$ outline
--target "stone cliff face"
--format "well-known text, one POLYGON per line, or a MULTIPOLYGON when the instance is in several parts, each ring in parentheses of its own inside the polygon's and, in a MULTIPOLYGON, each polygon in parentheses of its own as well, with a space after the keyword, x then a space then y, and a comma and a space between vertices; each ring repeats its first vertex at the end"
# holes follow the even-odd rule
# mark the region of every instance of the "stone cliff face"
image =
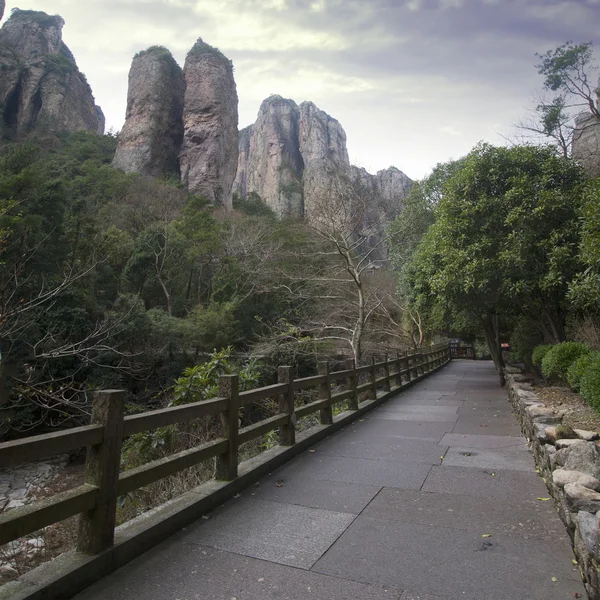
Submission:
POLYGON ((1 20, 4 14, 5 8, 5 0, 0 0, 0 20, 1 20))
POLYGON ((346 144, 346 135, 340 123, 310 102, 302 103, 299 107, 291 100, 272 95, 261 106, 256 123, 240 132, 238 169, 234 189, 243 199, 251 192, 256 192, 278 215, 303 216, 309 217, 318 210, 317 205, 326 200, 336 183, 335 178, 350 179, 373 197, 372 220, 383 212, 387 218, 394 218, 402 208, 402 201, 413 183, 406 175, 394 167, 379 172, 375 175, 369 174, 366 170, 350 165, 346 144))
POLYGON ((126 119, 123 129, 119 134, 117 148, 112 165, 127 172, 134 172, 156 177, 168 174, 179 174, 179 155, 183 139, 183 109, 185 90, 185 84, 182 70, 167 49, 160 47, 153 47, 136 55, 130 68, 126 119))
POLYGON ((311 102, 304 102, 300 106, 299 138, 300 152, 303 158, 305 166, 303 181, 304 193, 304 206, 305 216, 310 218, 317 208, 318 204, 323 201, 331 185, 332 178, 339 173, 345 173, 350 168, 350 164, 346 144, 346 134, 339 122, 317 107, 311 102))
POLYGON ((184 137, 180 156, 181 180, 191 193, 203 195, 214 203, 230 209, 232 205, 232 188, 238 164, 238 100, 231 62, 221 53, 199 39, 187 56, 184 68, 184 75, 186 86, 183 115, 184 137))
POLYGON ((62 40, 63 20, 57 16, 50 16, 42 12, 16 10, 0 30, 0 99, 4 127, 19 136, 36 130, 67 131, 87 130, 104 133, 104 118, 100 109, 94 103, 92 92, 84 76, 79 70, 72 54, 62 40))
POLYGON ((303 213, 302 175, 305 167, 299 147, 298 133, 300 112, 298 107, 293 101, 277 96, 272 96, 262 103, 256 123, 240 132, 238 169, 233 191, 245 198, 249 192, 256 192, 278 215, 300 217, 303 213))

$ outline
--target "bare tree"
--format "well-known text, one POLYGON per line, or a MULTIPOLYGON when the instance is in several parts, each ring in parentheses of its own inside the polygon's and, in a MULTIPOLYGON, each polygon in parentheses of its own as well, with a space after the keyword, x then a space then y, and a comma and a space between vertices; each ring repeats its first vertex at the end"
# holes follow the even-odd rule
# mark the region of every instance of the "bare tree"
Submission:
POLYGON ((302 317, 293 327, 286 320, 283 335, 305 343, 330 342, 348 347, 357 362, 361 360, 366 335, 375 316, 386 316, 380 311, 389 294, 382 292, 382 279, 377 275, 387 267, 386 226, 387 218, 380 199, 370 190, 344 172, 329 173, 326 184, 319 194, 311 198, 311 212, 304 225, 307 236, 306 247, 295 255, 295 261, 281 273, 292 297, 304 302, 302 317))

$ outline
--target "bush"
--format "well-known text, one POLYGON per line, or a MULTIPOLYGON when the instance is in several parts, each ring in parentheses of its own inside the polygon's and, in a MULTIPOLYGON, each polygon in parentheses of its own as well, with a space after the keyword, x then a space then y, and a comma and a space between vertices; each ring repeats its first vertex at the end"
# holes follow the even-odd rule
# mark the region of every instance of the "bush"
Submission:
POLYGON ((568 369, 577 359, 586 354, 590 353, 589 348, 585 345, 578 342, 564 342, 555 345, 547 352, 542 361, 542 373, 545 377, 550 378, 558 379, 566 382, 568 369))
POLYGON ((590 352, 579 357, 576 361, 572 363, 567 372, 567 380, 570 386, 575 392, 579 392, 582 378, 592 361, 600 357, 600 352, 590 352))
POLYGON ((594 355, 590 362, 581 379, 580 386, 580 393, 587 403, 600 410, 600 353, 594 355))
POLYGON ((551 345, 539 345, 533 350, 532 357, 532 361, 535 366, 540 367, 544 358, 549 351, 553 346, 551 345))

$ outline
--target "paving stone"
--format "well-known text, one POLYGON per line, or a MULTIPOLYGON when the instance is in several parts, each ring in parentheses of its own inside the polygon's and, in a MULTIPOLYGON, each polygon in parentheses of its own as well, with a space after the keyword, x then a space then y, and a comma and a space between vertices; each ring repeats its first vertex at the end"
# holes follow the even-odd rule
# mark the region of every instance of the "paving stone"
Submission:
POLYGON ((410 460, 431 465, 440 463, 440 457, 445 454, 446 448, 439 446, 435 440, 424 440, 416 438, 405 438, 387 435, 381 436, 374 440, 372 436, 368 436, 348 434, 341 434, 332 437, 316 446, 314 454, 325 454, 333 456, 342 456, 368 459, 373 458, 384 460, 410 460))
POLYGON ((458 416, 450 417, 446 414, 439 414, 424 412, 403 412, 399 411, 378 409, 371 414, 368 418, 371 419, 378 419, 398 421, 407 421, 420 423, 435 422, 444 423, 448 431, 452 431, 453 428, 457 421, 458 416))
POLYGON ((325 555, 313 566, 313 571, 358 581, 415 590, 435 596, 447 595, 450 590, 452 598, 470 600, 503 600, 509 599, 546 600, 572 597, 576 593, 583 593, 583 587, 577 571, 571 562, 572 553, 566 542, 558 545, 540 544, 538 540, 523 540, 500 535, 484 539, 476 532, 389 521, 360 516, 325 555))
POLYGON ((405 403, 398 401, 391 401, 384 404, 373 412, 373 414, 382 412, 391 413, 403 413, 426 414, 439 415, 451 419, 456 417, 459 409, 457 406, 422 405, 406 405, 405 403))
POLYGON ((463 405, 464 399, 459 398, 452 395, 443 395, 439 397, 421 398, 417 395, 408 397, 404 395, 398 397, 404 406, 408 406, 412 405, 417 406, 424 406, 428 405, 433 406, 454 406, 459 407, 463 405))
POLYGON ((355 519, 354 515, 246 497, 230 501, 212 513, 208 520, 198 522, 189 528, 180 538, 187 543, 194 543, 213 547, 282 564, 309 569, 350 524, 355 519))
POLYGON ((369 435, 373 440, 382 435, 411 438, 416 438, 432 440, 439 442, 442 437, 454 427, 454 421, 446 423, 426 422, 415 422, 397 421, 389 419, 377 419, 366 417, 363 422, 359 422, 356 426, 356 430, 361 431, 363 435, 369 435))
POLYGON ((534 472, 528 473, 516 471, 493 469, 482 469, 448 466, 433 466, 422 488, 423 491, 442 493, 462 494, 511 500, 516 501, 533 499, 548 496, 548 490, 540 477, 534 472))
POLYGON ((452 446, 476 448, 486 449, 503 448, 505 449, 512 448, 520 450, 527 446, 524 438, 517 436, 502 436, 488 435, 468 434, 448 433, 442 437, 439 443, 443 446, 452 446))
POLYGON ((484 503, 479 496, 424 492, 383 488, 362 513, 361 516, 401 522, 460 529, 495 535, 499 534, 526 539, 538 539, 550 542, 564 538, 565 529, 552 503, 539 501, 535 498, 527 501, 508 501, 504 499, 489 498, 484 503))
POLYGON ((298 600, 312 599, 319 600, 400 600, 402 591, 332 577, 235 554, 205 546, 190 545, 167 541, 75 596, 74 600, 298 600))
POLYGON ((485 469, 504 469, 522 471, 531 473, 535 468, 535 462, 530 452, 525 448, 518 450, 500 450, 502 449, 489 450, 452 446, 445 454, 443 464, 447 466, 470 467, 485 469))
POLYGON ((462 434, 488 435, 507 436, 520 436, 520 428, 515 419, 506 420, 502 420, 485 417, 480 417, 468 418, 461 416, 458 420, 452 432, 462 434))
POLYGON ((376 495, 382 487, 359 484, 316 479, 312 477, 288 477, 285 470, 279 470, 271 476, 260 481, 259 484, 242 493, 242 496, 247 496, 269 500, 346 513, 359 514, 376 495))
POLYGON ((390 460, 368 459, 322 455, 315 453, 314 455, 302 456, 283 472, 288 478, 309 477, 316 479, 369 485, 397 487, 403 489, 419 489, 425 480, 431 468, 430 464, 418 463, 411 460, 390 460))

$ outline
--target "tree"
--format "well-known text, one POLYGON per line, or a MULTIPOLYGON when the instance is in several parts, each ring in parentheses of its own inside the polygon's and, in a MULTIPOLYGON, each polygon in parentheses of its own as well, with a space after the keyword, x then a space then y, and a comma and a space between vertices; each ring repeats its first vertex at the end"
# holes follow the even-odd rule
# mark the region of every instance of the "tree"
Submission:
POLYGON ((600 179, 594 179, 587 184, 583 194, 583 203, 581 215, 582 233, 579 251, 580 258, 584 266, 584 270, 575 276, 569 290, 569 298, 577 309, 584 312, 592 312, 598 314, 600 310, 600 179))
POLYGON ((411 267, 415 298, 432 312, 451 314, 456 320, 460 315, 466 325, 474 318, 480 323, 493 358, 499 371, 503 365, 499 344, 503 320, 514 314, 523 314, 531 319, 548 341, 557 342, 564 340, 564 327, 567 307, 566 294, 570 280, 580 267, 577 254, 578 230, 578 204, 583 178, 581 169, 549 147, 520 146, 511 148, 498 148, 481 143, 468 155, 464 167, 448 180, 436 211, 436 220, 420 243, 411 267))
POLYGON ((382 307, 388 316, 387 324, 389 333, 395 330, 415 348, 420 347, 424 342, 426 330, 430 329, 425 313, 414 300, 409 272, 412 258, 422 238, 435 220, 435 209, 442 198, 447 181, 464 166, 464 158, 437 164, 429 176, 415 183, 404 200, 402 213, 388 226, 390 262, 396 278, 396 294, 392 297, 382 307))
POLYGON ((575 129, 574 118, 584 110, 592 114, 593 120, 585 126, 589 127, 600 121, 600 110, 597 105, 597 85, 591 78, 596 68, 593 61, 593 46, 591 42, 579 44, 568 42, 555 49, 536 55, 540 62, 536 66, 538 73, 544 76, 543 91, 532 118, 519 124, 520 129, 533 135, 549 138, 558 146, 564 157, 570 157, 575 129))
POLYGON ((313 198, 310 217, 303 227, 305 243, 301 249, 292 249, 293 259, 281 270, 291 298, 301 306, 301 314, 290 322, 284 321, 282 335, 288 339, 308 344, 322 343, 341 344, 347 346, 357 362, 361 360, 368 328, 380 309, 387 294, 383 292, 389 288, 382 273, 388 262, 385 229, 386 218, 383 203, 367 188, 344 173, 330 173, 329 186, 313 198))

